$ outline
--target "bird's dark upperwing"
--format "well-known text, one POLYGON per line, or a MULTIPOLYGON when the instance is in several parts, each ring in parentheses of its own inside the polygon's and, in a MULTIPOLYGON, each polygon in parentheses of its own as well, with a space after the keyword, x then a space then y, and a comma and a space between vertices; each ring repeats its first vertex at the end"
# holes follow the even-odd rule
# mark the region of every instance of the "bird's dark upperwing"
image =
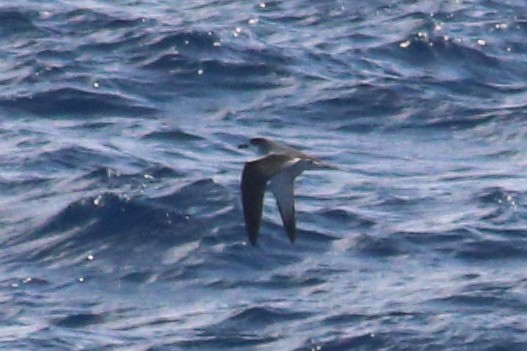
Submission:
POLYGON ((241 184, 242 202, 247 234, 252 245, 256 244, 261 223, 263 200, 267 183, 271 178, 280 172, 283 168, 295 163, 300 159, 295 158, 282 154, 271 154, 253 161, 247 162, 242 173, 241 184))

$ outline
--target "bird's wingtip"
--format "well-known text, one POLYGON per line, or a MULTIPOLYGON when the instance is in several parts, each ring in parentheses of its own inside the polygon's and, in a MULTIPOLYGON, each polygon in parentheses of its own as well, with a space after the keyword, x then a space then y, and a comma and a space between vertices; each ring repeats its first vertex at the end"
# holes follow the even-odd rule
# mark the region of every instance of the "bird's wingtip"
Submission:
MULTIPOLYGON (((287 232, 289 240, 291 244, 294 244, 296 239, 296 228, 292 227, 294 228, 288 228, 288 230, 287 232)), ((293 222, 293 226, 295 225, 293 222)))

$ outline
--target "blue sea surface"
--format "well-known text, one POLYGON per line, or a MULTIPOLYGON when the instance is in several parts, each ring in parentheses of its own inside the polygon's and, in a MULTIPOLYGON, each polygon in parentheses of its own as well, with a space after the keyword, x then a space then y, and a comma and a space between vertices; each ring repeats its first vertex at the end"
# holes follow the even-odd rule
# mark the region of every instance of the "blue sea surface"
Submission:
POLYGON ((231 1, 227 0, 1 1, 0 6, 0 350, 325 350, 443 350, 527 351, 527 2, 520 0, 231 1), (236 146, 254 136, 273 137, 339 167, 336 171, 305 172, 296 181, 297 243, 289 243, 272 195, 267 195, 258 246, 248 245, 241 207, 239 184, 243 164, 257 156, 236 146))

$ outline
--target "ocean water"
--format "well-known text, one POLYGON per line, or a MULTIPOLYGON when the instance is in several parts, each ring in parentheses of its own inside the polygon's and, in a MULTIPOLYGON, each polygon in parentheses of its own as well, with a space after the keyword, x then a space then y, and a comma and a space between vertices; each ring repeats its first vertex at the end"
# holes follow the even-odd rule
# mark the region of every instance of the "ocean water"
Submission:
POLYGON ((527 350, 527 147, 527 2, 520 0, 229 1, 225 0, 1 1, 0 9, 0 350, 527 350), (341 168, 334 172, 306 172, 296 181, 298 238, 294 245, 287 240, 272 195, 266 198, 260 240, 255 248, 247 243, 240 202, 239 179, 244 163, 256 156, 236 146, 254 136, 266 136, 295 146, 341 168))

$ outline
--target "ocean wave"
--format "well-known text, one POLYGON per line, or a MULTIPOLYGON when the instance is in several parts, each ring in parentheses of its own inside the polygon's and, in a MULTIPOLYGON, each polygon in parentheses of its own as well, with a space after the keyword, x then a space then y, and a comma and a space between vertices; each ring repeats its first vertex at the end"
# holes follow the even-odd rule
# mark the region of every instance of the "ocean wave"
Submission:
POLYGON ((316 212, 317 220, 322 221, 324 227, 330 227, 330 223, 340 223, 344 225, 348 230, 352 228, 368 229, 377 224, 377 221, 373 218, 341 208, 333 208, 327 209, 320 210, 316 212))
POLYGON ((90 170, 87 172, 76 177, 72 182, 76 184, 78 188, 84 191, 117 191, 128 194, 128 196, 133 196, 143 194, 149 187, 153 187, 167 180, 181 180, 185 175, 171 168, 163 166, 155 166, 144 169, 138 172, 122 171, 115 168, 98 166, 98 162, 94 163, 86 162, 86 164, 90 170))
POLYGON ((524 204, 525 195, 521 192, 508 190, 501 187, 491 187, 489 188, 481 189, 479 193, 475 195, 475 200, 482 209, 486 210, 481 219, 490 224, 499 225, 506 224, 509 226, 514 225, 523 219, 523 214, 526 212, 524 204))
POLYGON ((33 10, 29 10, 13 8, 0 8, 0 35, 4 36, 9 35, 19 35, 23 33, 33 32, 38 30, 38 26, 34 25, 34 19, 38 17, 38 13, 33 10))
POLYGON ((125 17, 122 13, 118 14, 114 13, 114 14, 107 13, 93 9, 83 8, 79 8, 52 13, 46 21, 59 24, 61 25, 54 28, 60 28, 63 34, 76 35, 101 31, 115 30, 122 28, 130 28, 138 26, 145 22, 142 18, 138 17, 132 18, 125 17))
POLYGON ((255 329, 257 330, 265 327, 271 324, 285 322, 298 319, 299 318, 306 318, 310 316, 310 312, 299 312, 266 306, 259 306, 255 307, 248 307, 234 313, 226 319, 211 327, 211 330, 215 330, 216 332, 234 327, 241 324, 246 325, 251 329, 255 329))
POLYGON ((22 96, 3 98, 0 102, 2 106, 12 109, 25 111, 40 115, 58 116, 71 115, 82 116, 88 113, 94 114, 127 115, 141 115, 141 116, 155 113, 157 109, 136 99, 119 94, 90 91, 82 89, 70 87, 64 87, 36 93, 28 96, 22 96))
MULTIPOLYGON (((381 250, 381 252, 393 253, 397 254, 402 253, 417 254, 425 252, 448 255, 454 258, 466 260, 481 260, 520 259, 527 257, 527 241, 519 235, 517 231, 513 229, 509 230, 497 227, 491 228, 474 225, 472 228, 462 228, 445 231, 415 232, 399 232, 390 234, 391 241, 399 250, 392 248, 392 250, 381 250)), ((373 241, 378 245, 366 245, 367 249, 372 247, 374 249, 382 246, 377 241, 373 241)), ((371 240, 365 242, 370 243, 371 240)))
POLYGON ((458 73, 464 72, 469 73, 474 72, 470 70, 482 65, 487 68, 499 69, 503 67, 500 60, 472 44, 461 41, 452 40, 447 37, 442 36, 438 36, 433 33, 420 32, 407 39, 407 41, 391 43, 385 50, 384 55, 394 55, 406 63, 416 68, 434 64, 439 64, 439 70, 442 66, 454 73, 455 68, 462 69, 458 73), (443 64, 448 63, 448 65, 443 64))
POLYGON ((508 239, 508 240, 489 238, 481 238, 477 240, 465 242, 453 251, 455 252, 455 256, 459 258, 466 259, 488 260, 490 261, 495 260, 524 259, 527 255, 527 241, 523 239, 508 239))
POLYGON ((71 328, 81 328, 99 324, 104 322, 104 317, 100 314, 77 313, 79 314, 73 314, 60 318, 56 318, 53 322, 54 325, 58 327, 71 328))
POLYGON ((405 243, 398 240, 396 236, 391 236, 381 237, 362 234, 357 237, 353 249, 367 256, 377 256, 381 257, 388 256, 398 256, 408 254, 410 251, 402 245, 405 243))
POLYGON ((100 164, 109 163, 112 159, 110 155, 106 155, 99 150, 75 145, 67 147, 61 147, 49 150, 43 150, 39 153, 25 160, 25 166, 31 169, 39 170, 43 169, 47 169, 51 172, 57 172, 65 170, 72 170, 87 169, 100 164))
POLYGON ((283 85, 278 79, 287 75, 287 63, 291 59, 276 50, 265 48, 252 49, 244 47, 240 48, 228 42, 223 42, 213 31, 177 31, 158 34, 153 38, 145 37, 142 45, 132 49, 130 61, 141 68, 167 74, 173 79, 177 77, 179 84, 205 85, 219 88, 244 89, 270 89, 283 85))
MULTIPOLYGON (((215 185, 212 181, 204 180, 183 187, 171 194, 155 198, 149 198, 137 196, 132 197, 126 193, 108 192, 75 201, 38 227, 26 233, 10 243, 24 253, 28 260, 44 262, 50 265, 77 265, 84 261, 90 254, 117 258, 127 252, 135 252, 138 257, 155 250, 168 251, 172 246, 192 242, 202 242, 206 236, 214 235, 216 228, 215 222, 226 216, 232 211, 230 196, 221 186, 215 185), (197 203, 195 199, 201 196, 203 203, 197 203)), ((104 177, 100 170, 91 176, 104 177)))
POLYGON ((201 141, 205 139, 205 138, 197 134, 181 130, 164 130, 162 131, 156 131, 146 134, 141 138, 148 140, 164 141, 177 142, 183 142, 188 143, 186 142, 201 141))

